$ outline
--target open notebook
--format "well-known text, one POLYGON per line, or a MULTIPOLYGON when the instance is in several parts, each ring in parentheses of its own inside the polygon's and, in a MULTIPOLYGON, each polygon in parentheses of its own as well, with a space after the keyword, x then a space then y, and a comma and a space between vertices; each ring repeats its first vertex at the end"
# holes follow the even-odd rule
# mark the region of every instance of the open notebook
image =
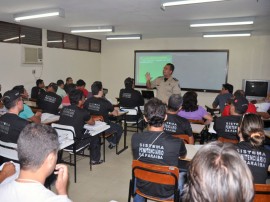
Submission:
POLYGON ((85 124, 84 127, 86 130, 94 131, 99 129, 105 126, 106 124, 107 126, 106 122, 99 121, 95 121, 95 125, 93 125, 85 124))

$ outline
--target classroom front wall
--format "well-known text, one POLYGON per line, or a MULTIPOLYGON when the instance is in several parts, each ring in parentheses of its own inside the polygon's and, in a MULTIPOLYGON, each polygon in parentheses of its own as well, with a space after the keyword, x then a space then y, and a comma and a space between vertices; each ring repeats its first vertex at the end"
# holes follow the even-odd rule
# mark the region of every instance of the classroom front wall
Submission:
MULTIPOLYGON (((242 79, 270 79, 270 36, 259 36, 253 37, 233 38, 215 38, 211 39, 195 38, 171 38, 149 39, 145 39, 138 41, 102 41, 101 68, 101 79, 103 82, 105 87, 109 88, 109 92, 108 97, 113 100, 119 93, 119 89, 124 87, 124 79, 127 77, 134 77, 134 50, 208 50, 229 49, 229 61, 228 82, 234 85, 235 89, 239 89, 242 88, 242 79)), ((199 104, 204 106, 211 104, 216 95, 215 93, 198 93, 199 104)))

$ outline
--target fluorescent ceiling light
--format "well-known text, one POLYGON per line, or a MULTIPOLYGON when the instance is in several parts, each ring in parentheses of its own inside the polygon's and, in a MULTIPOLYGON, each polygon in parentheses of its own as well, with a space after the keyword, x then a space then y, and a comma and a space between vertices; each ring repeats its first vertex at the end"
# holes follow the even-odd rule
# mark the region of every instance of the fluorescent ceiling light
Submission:
POLYGON ((52 41, 47 41, 47 43, 62 43, 62 42, 66 43, 66 40, 50 40, 52 41))
POLYGON ((252 21, 237 21, 233 22, 223 22, 203 23, 190 24, 190 27, 204 27, 219 26, 224 26, 239 25, 249 25, 255 23, 252 21))
POLYGON ((21 38, 24 38, 26 36, 24 35, 20 35, 20 37, 19 36, 6 39, 2 40, 5 42, 15 40, 21 38))
POLYGON ((203 37, 206 38, 222 37, 246 37, 251 36, 251 32, 240 32, 236 33, 238 32, 232 33, 232 32, 230 33, 213 33, 203 34, 203 37))
POLYGON ((88 33, 103 32, 112 32, 114 31, 114 27, 112 26, 94 26, 92 27, 86 27, 76 28, 72 28, 71 33, 88 33))
POLYGON ((134 39, 141 40, 142 39, 142 35, 140 34, 134 34, 130 35, 116 35, 106 36, 106 39, 109 40, 121 40, 130 39, 134 39))
POLYGON ((165 7, 173 6, 182 5, 192 4, 201 3, 215 2, 222 1, 226 1, 224 0, 161 0, 161 8, 164 9, 165 9, 165 7))
POLYGON ((39 10, 26 12, 15 14, 14 15, 14 20, 20 22, 18 21, 25 20, 39 18, 47 17, 56 16, 64 17, 64 10, 59 8, 55 8, 53 9, 39 10))

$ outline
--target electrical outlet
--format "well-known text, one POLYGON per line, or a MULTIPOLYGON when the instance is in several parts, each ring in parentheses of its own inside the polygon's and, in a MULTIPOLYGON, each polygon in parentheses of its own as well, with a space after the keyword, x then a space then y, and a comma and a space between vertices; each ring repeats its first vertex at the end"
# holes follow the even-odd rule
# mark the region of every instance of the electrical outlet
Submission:
POLYGON ((36 72, 36 70, 32 70, 32 74, 35 74, 36 72))

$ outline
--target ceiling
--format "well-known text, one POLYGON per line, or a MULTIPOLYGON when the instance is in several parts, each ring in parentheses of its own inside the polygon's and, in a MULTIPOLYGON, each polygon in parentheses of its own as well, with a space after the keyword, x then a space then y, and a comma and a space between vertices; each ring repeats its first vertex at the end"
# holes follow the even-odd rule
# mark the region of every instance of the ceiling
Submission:
POLYGON ((106 35, 133 34, 142 34, 143 38, 163 38, 186 37, 201 37, 202 33, 220 31, 233 31, 252 30, 252 35, 270 35, 270 0, 230 0, 219 2, 167 7, 165 11, 160 10, 160 0, 22 0, 1 0, 0 5, 0 21, 10 22, 14 23, 13 14, 32 10, 52 8, 63 8, 65 11, 65 18, 54 17, 21 21, 22 25, 37 27, 61 32, 70 33, 70 27, 115 25, 115 33, 81 34, 80 35, 104 40, 106 35), (234 17, 255 17, 255 23, 252 25, 203 28, 189 28, 189 24, 194 21, 209 19, 228 18, 234 17))

